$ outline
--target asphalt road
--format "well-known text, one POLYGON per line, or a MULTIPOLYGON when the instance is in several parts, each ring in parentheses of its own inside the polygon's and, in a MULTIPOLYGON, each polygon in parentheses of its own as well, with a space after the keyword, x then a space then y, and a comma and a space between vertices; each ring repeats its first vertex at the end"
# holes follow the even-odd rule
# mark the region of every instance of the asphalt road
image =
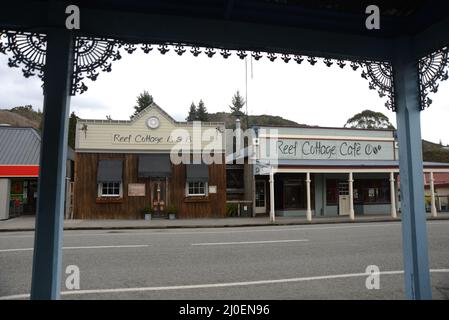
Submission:
MULTIPOLYGON (((62 274, 62 299, 404 299, 401 227, 399 222, 384 223, 372 223, 300 226, 284 226, 241 228, 140 230, 106 231, 66 231, 64 237, 63 262, 63 273, 68 265, 77 265, 80 271, 80 292, 66 289, 65 280, 68 275, 62 274), (368 290, 365 285, 367 277, 364 273, 368 265, 377 265, 381 272, 379 289, 368 290)), ((0 233, 0 297, 25 298, 30 289, 32 262, 33 232, 17 232, 13 233, 0 233)), ((428 221, 431 276, 434 299, 449 299, 449 221, 428 221)))

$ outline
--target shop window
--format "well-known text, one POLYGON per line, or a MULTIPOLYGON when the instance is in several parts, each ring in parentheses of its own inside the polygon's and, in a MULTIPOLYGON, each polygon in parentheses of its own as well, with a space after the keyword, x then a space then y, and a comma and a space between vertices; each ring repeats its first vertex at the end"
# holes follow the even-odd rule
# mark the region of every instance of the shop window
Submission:
POLYGON ((121 197, 122 193, 122 184, 119 182, 105 182, 99 184, 98 196, 101 197, 121 197))
POLYGON ((187 192, 187 196, 205 196, 207 193, 207 184, 206 182, 198 181, 191 181, 193 182, 189 182, 188 181, 186 190, 187 192))
POLYGON ((307 205, 306 201, 306 189, 303 181, 285 181, 284 186, 284 209, 305 209, 307 205))
POLYGON ((364 203, 390 203, 390 193, 389 184, 387 180, 374 179, 372 180, 364 180, 364 203))
POLYGON ((226 171, 227 180, 226 181, 227 185, 227 189, 236 190, 236 191, 241 190, 243 191, 244 187, 244 171, 243 166, 239 167, 234 167, 230 168, 228 167, 226 171))
POLYGON ((358 189, 354 189, 353 192, 353 196, 354 202, 358 202, 359 200, 359 194, 358 189))

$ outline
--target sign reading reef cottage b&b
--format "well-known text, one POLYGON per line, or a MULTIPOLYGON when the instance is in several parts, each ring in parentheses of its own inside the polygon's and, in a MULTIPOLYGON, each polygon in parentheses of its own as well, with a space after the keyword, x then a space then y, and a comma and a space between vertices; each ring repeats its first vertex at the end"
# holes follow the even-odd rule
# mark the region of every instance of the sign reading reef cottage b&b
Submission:
MULTIPOLYGON (((350 140, 313 140, 291 139, 266 139, 267 149, 276 150, 274 156, 278 159, 299 159, 322 160, 394 160, 394 144, 390 141, 372 141, 350 140)), ((273 158, 271 155, 269 158, 273 158)))
POLYGON ((143 134, 126 134, 112 133, 112 143, 115 144, 167 144, 186 143, 190 143, 192 139, 190 135, 184 136, 162 135, 164 136, 141 133, 143 134))
POLYGON ((194 123, 190 122, 179 122, 175 120, 156 105, 154 104, 143 112, 129 120, 79 120, 77 123, 77 132, 81 134, 76 135, 76 148, 80 152, 95 152, 99 150, 108 150, 116 153, 120 151, 133 153, 162 152, 170 153, 173 150, 183 149, 187 152, 191 150, 214 149, 218 154, 223 152, 224 148, 224 141, 222 133, 225 129, 223 124, 203 122, 194 123))

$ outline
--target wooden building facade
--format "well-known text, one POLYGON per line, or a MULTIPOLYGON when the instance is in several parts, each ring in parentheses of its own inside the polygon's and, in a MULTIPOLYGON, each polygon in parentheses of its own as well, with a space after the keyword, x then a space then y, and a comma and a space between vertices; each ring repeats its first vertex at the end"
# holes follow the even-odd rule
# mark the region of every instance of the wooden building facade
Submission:
POLYGON ((177 122, 158 106, 154 103, 129 121, 99 120, 79 120, 77 124, 76 139, 75 182, 74 194, 75 202, 74 219, 142 219, 149 208, 153 209, 153 216, 164 216, 171 210, 176 209, 178 218, 224 217, 226 213, 226 166, 224 160, 223 139, 224 123, 177 122))

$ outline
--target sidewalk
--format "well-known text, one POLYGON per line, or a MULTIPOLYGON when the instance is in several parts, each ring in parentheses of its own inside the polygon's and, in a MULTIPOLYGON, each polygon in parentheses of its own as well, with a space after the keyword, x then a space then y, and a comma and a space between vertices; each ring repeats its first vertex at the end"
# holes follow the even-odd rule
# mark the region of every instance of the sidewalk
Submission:
MULTIPOLYGON (((356 216, 355 221, 351 221, 348 217, 313 217, 312 222, 308 222, 304 217, 277 217, 275 222, 271 223, 268 217, 246 218, 248 217, 232 218, 183 219, 168 220, 166 219, 155 219, 150 221, 140 220, 64 220, 64 230, 95 230, 134 229, 155 229, 178 228, 200 228, 233 227, 265 226, 276 225, 299 225, 322 224, 349 223, 386 222, 400 221, 400 218, 394 219, 387 215, 378 215, 374 216, 356 216)), ((34 231, 35 221, 34 216, 26 216, 0 221, 0 232, 15 231, 34 231)), ((443 213, 436 218, 428 217, 428 220, 449 220, 449 214, 443 213)))

